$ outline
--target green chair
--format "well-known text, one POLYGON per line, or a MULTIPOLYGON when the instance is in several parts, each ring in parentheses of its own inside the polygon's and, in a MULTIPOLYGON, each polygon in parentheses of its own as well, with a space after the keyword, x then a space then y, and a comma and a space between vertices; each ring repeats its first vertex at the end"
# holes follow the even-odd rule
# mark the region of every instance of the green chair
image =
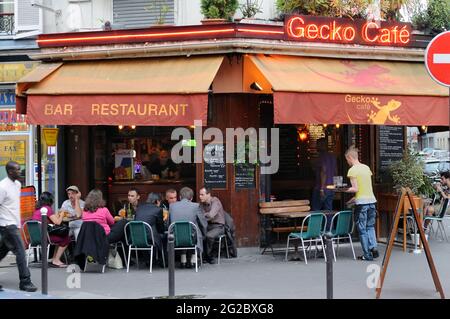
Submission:
POLYGON ((430 237, 431 239, 431 234, 436 233, 437 236, 438 231, 440 231, 443 238, 447 241, 448 241, 448 239, 443 221, 445 218, 446 213, 449 205, 449 200, 447 197, 443 202, 440 209, 439 215, 435 216, 428 216, 424 217, 424 222, 428 220, 429 221, 429 225, 428 225, 430 237), (438 230, 434 231, 433 226, 433 222, 436 221, 437 225, 437 229, 438 230))
MULTIPOLYGON (((129 246, 129 249, 127 261, 127 272, 129 272, 129 267, 131 256, 131 252, 133 249, 136 253, 136 264, 139 269, 138 250, 146 250, 150 251, 150 273, 152 273, 153 250, 154 246, 154 239, 153 232, 151 227, 148 223, 141 221, 131 221, 126 224, 124 229, 125 233, 126 244, 129 246), (148 240, 147 234, 150 234, 151 244, 148 240)), ((164 260, 164 253, 163 258, 164 260)))
MULTIPOLYGON (((42 246, 41 222, 34 220, 27 220, 23 225, 22 230, 23 234, 23 238, 27 239, 28 244, 27 255, 26 260, 27 258, 27 266, 28 266, 31 253, 32 249, 36 249, 38 254, 42 246)), ((51 241, 50 237, 47 231, 47 261, 49 258, 50 246, 55 244, 51 241)), ((65 250, 64 252, 64 256, 67 264, 68 260, 65 250)))
POLYGON ((195 250, 195 261, 196 259, 195 266, 196 272, 198 272, 198 252, 200 249, 198 245, 197 246, 198 240, 197 233, 198 235, 198 229, 196 225, 192 222, 188 221, 178 221, 171 223, 168 229, 168 234, 173 234, 174 238, 175 250, 195 250))
POLYGON ((337 241, 337 245, 339 250, 339 242, 341 238, 348 238, 352 249, 354 259, 356 260, 356 258, 351 236, 353 229, 353 213, 349 209, 345 211, 341 211, 336 213, 331 220, 331 226, 330 231, 332 235, 332 239, 331 240, 334 260, 336 263, 336 254, 334 245, 334 241, 337 241))
MULTIPOLYGON (((302 246, 305 262, 307 265, 307 260, 305 248, 304 242, 308 242, 312 243, 313 241, 317 246, 317 241, 320 241, 322 245, 322 249, 324 248, 324 244, 322 236, 325 231, 326 227, 327 221, 326 215, 322 213, 311 213, 305 217, 302 223, 301 230, 300 232, 292 232, 288 235, 285 259, 287 261, 290 240, 299 239, 301 240, 302 246), (306 224, 308 230, 304 231, 306 224)), ((325 262, 326 260, 326 254, 324 253, 325 262)))

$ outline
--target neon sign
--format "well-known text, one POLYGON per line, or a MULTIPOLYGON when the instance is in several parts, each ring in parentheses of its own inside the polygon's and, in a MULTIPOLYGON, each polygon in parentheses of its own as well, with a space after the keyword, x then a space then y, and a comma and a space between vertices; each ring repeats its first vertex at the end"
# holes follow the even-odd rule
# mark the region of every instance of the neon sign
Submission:
POLYGON ((309 16, 291 16, 286 18, 285 25, 287 37, 291 40, 314 42, 328 42, 352 44, 378 45, 401 46, 405 46, 409 44, 411 39, 411 29, 410 24, 404 23, 394 23, 382 22, 378 24, 374 22, 363 20, 353 20, 341 18, 313 17, 309 16))

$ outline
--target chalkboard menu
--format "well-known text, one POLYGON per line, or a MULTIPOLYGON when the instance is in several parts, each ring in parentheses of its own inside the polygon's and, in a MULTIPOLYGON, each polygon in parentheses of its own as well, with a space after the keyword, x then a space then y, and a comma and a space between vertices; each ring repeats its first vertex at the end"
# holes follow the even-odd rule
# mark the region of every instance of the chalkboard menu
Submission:
POLYGON ((227 184, 226 174, 225 151, 225 145, 221 144, 207 144, 204 149, 204 167, 203 171, 204 175, 204 185, 209 188, 220 189, 226 188, 227 184))
POLYGON ((235 189, 251 189, 256 188, 256 165, 252 164, 236 164, 234 168, 235 174, 235 189))
POLYGON ((378 131, 379 151, 378 167, 379 171, 380 177, 386 176, 389 167, 393 162, 401 160, 403 156, 404 146, 404 128, 401 126, 380 126, 378 131))

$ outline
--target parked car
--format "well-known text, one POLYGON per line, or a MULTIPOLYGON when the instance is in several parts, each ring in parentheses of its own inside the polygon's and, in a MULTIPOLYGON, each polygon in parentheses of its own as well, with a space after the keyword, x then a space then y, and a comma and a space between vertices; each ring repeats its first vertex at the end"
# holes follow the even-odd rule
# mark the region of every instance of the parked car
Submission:
POLYGON ((428 159, 424 160, 424 172, 427 176, 432 177, 439 177, 440 172, 449 171, 450 169, 450 160, 448 159, 442 159, 444 160, 436 159, 428 159))

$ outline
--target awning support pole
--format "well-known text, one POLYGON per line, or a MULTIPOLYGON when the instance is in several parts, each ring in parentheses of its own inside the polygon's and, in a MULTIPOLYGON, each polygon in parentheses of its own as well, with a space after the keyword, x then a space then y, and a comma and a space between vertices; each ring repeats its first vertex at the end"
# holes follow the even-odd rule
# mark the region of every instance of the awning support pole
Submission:
POLYGON ((41 135, 41 126, 39 125, 38 124, 36 128, 37 132, 37 160, 38 186, 38 196, 39 198, 42 192, 42 154, 41 135))

